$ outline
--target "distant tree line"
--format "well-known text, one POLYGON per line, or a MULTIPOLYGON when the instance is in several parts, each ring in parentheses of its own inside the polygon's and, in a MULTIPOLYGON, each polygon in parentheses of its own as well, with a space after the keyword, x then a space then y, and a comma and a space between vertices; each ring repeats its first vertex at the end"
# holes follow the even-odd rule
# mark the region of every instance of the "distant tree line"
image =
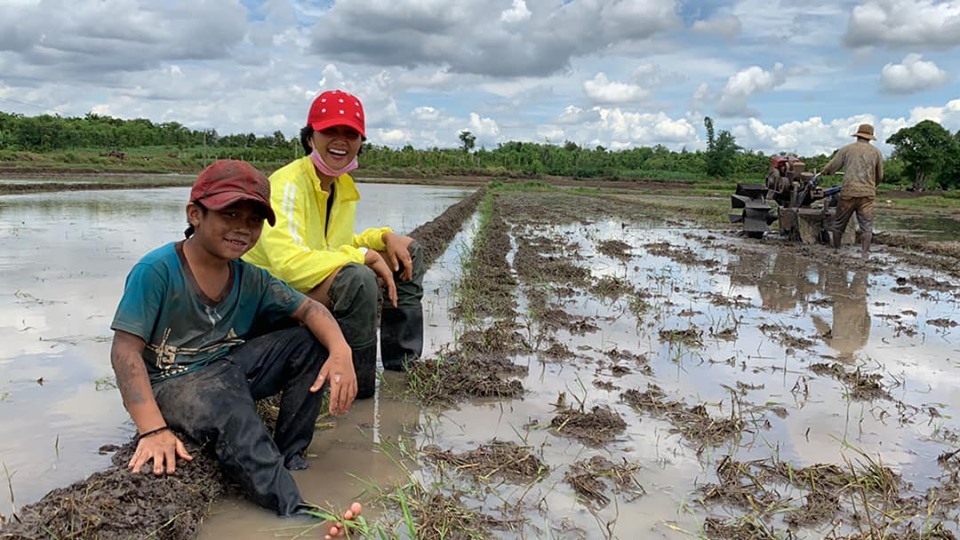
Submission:
MULTIPOLYGON (((368 143, 364 147, 362 160, 365 170, 401 174, 461 174, 539 177, 545 175, 587 178, 690 180, 714 178, 748 180, 764 176, 770 164, 770 155, 741 148, 728 130, 715 131, 712 119, 706 116, 707 150, 671 150, 661 145, 612 151, 600 146, 586 148, 568 140, 561 144, 512 141, 498 144, 494 149, 476 148, 476 137, 467 130, 459 132, 460 148, 415 149, 411 145, 395 148, 368 143)), ((214 129, 194 130, 175 122, 156 123, 147 119, 126 120, 90 113, 82 117, 63 117, 56 115, 27 116, 0 112, 0 151, 50 152, 68 150, 126 151, 147 147, 174 148, 199 162, 209 156, 226 157, 251 161, 281 163, 303 154, 297 138, 287 138, 279 130, 268 136, 258 136, 252 133, 221 135, 214 129)), ((885 141, 896 149, 887 160, 886 182, 908 185, 914 189, 960 187, 960 131, 952 134, 936 122, 927 120, 897 132, 885 141)), ((830 155, 800 156, 810 170, 822 169, 830 155)))

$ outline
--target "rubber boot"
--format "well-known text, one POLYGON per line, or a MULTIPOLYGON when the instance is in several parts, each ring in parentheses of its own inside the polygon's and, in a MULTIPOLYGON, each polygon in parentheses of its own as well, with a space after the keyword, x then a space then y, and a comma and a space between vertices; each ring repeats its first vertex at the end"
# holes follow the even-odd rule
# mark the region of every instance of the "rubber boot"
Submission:
POLYGON ((835 229, 833 232, 832 243, 833 248, 838 250, 841 247, 842 239, 844 231, 835 229))
POLYGON ((423 349, 423 315, 422 306, 395 308, 385 306, 381 314, 380 342, 382 361, 384 369, 394 371, 404 371, 407 363, 419 359, 423 349))
POLYGON ((356 399, 367 399, 374 396, 376 388, 376 369, 377 347, 376 343, 360 348, 353 348, 353 360, 358 386, 358 390, 356 399))
POLYGON ((871 245, 873 232, 866 232, 862 234, 862 242, 861 257, 864 259, 868 258, 871 245))

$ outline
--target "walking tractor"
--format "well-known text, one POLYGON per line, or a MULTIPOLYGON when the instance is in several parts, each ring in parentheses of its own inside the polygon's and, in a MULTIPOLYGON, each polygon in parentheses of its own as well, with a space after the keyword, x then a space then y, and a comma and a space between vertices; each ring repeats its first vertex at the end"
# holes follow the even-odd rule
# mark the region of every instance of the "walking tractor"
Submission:
MULTIPOLYGON (((752 238, 762 238, 770 229, 770 225, 777 221, 780 235, 808 244, 828 242, 839 197, 840 186, 825 189, 820 186, 820 175, 807 172, 803 162, 792 156, 774 156, 771 161, 771 171, 763 184, 738 183, 735 192, 731 197, 732 211, 729 216, 731 223, 742 223, 744 234, 752 238)), ((848 227, 844 236, 855 234, 854 227, 848 227)), ((844 237, 845 244, 850 241, 844 237)))

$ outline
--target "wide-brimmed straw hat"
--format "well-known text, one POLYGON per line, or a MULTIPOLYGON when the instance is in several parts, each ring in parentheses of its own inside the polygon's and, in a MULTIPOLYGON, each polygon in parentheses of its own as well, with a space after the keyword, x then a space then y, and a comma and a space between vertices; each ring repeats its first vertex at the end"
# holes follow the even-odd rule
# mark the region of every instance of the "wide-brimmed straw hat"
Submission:
POLYGON ((870 124, 861 124, 858 129, 856 133, 851 136, 872 140, 876 140, 874 133, 874 127, 870 124))

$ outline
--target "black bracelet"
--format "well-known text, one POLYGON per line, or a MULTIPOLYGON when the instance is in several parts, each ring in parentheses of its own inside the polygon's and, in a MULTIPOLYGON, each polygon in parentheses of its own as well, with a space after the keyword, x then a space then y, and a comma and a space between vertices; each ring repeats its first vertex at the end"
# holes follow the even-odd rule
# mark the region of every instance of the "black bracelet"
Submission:
POLYGON ((141 434, 138 434, 137 438, 138 442, 144 438, 151 436, 170 429, 168 426, 162 426, 164 427, 157 428, 141 434))

